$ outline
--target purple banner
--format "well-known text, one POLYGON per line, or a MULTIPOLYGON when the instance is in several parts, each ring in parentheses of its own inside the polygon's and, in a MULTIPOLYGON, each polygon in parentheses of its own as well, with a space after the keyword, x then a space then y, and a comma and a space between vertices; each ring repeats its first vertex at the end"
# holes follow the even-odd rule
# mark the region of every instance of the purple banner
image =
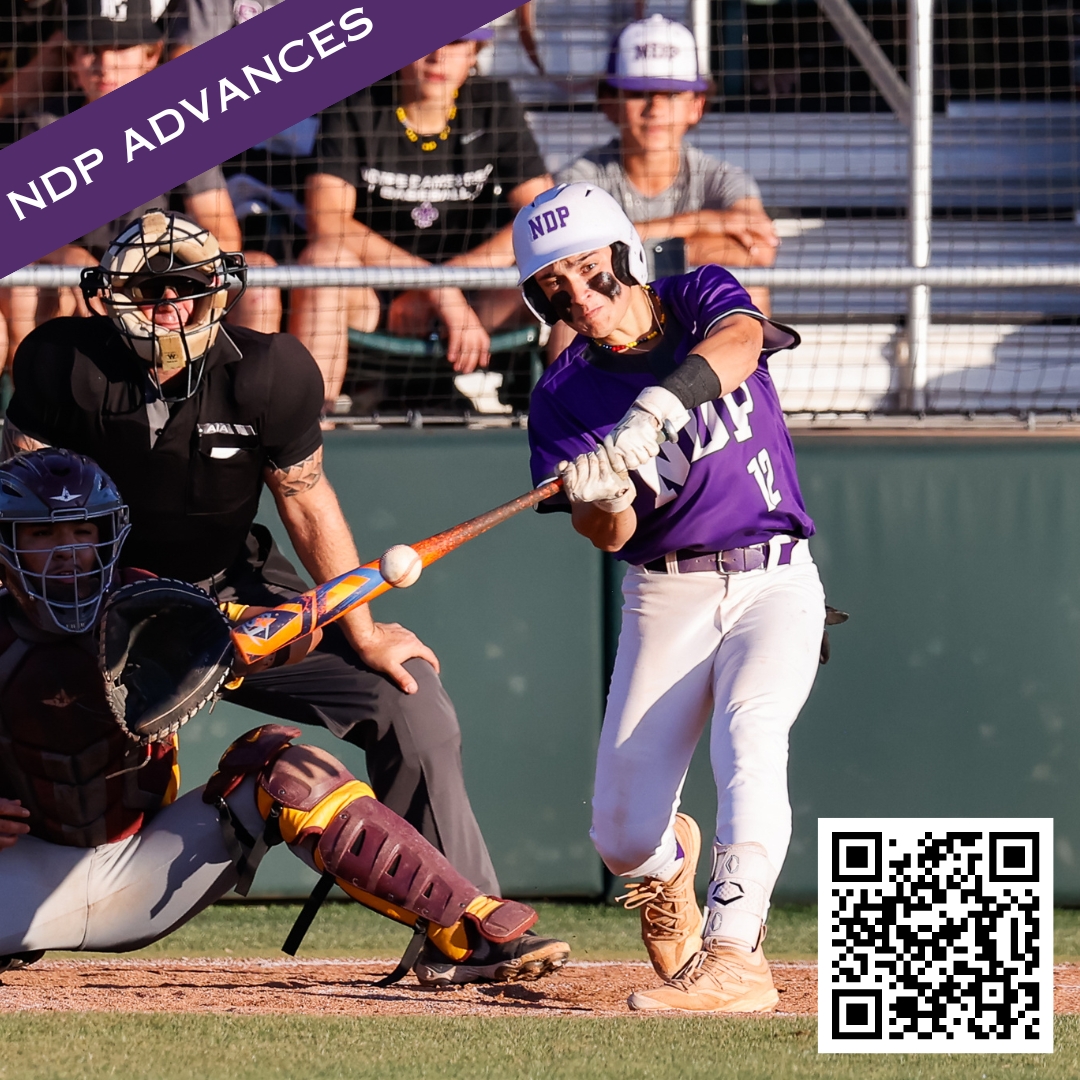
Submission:
POLYGON ((452 4, 430 1, 344 0, 288 0, 1 151, 0 156, 0 277, 16 270, 332 104, 501 15, 514 6, 505 0, 470 0, 452 4))

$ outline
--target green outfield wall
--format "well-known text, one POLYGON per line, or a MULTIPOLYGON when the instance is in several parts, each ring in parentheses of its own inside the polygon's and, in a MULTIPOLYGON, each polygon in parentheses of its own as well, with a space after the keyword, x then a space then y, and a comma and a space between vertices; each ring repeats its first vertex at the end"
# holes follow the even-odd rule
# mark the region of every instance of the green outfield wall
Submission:
MULTIPOLYGON (((1037 439, 814 437, 796 439, 804 494, 819 531, 812 544, 831 603, 852 613, 851 622, 832 631, 833 651, 792 734, 790 770, 795 836, 777 891, 787 897, 810 897, 816 889, 816 817, 939 815, 1053 816, 1056 830, 1056 890, 1060 901, 1080 903, 1080 441, 1037 439)), ((559 514, 516 518, 429 568, 415 588, 376 601, 376 616, 406 623, 437 651, 463 726, 465 777, 506 893, 525 896, 598 896, 605 890, 604 874, 588 838, 592 764, 602 711, 605 653, 618 579, 559 514)), ((526 435, 521 431, 337 432, 327 438, 327 467, 365 556, 429 535, 518 494, 529 486, 526 435)), ((228 739, 258 722, 256 714, 221 704, 192 721, 181 734, 185 789, 204 781, 228 739)), ((261 869, 252 895, 297 895, 307 891, 314 876, 279 849, 261 869)), ((698 753, 683 801, 708 830, 716 809, 707 759, 698 753)), ((363 774, 362 754, 318 730, 311 736, 363 774)), ((268 500, 262 519, 281 534, 268 500)))

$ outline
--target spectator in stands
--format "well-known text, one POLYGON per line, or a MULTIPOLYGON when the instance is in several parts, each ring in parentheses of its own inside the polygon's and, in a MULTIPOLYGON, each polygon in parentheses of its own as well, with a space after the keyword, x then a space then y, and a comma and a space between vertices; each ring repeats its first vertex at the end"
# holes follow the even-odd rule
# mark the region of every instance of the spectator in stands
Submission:
POLYGON ((244 22, 281 2, 281 0, 175 0, 166 19, 168 33, 170 58, 174 58, 244 22))
MULTIPOLYGON (((480 49, 493 32, 483 28, 441 48, 322 114, 322 129, 317 149, 318 171, 308 178, 306 189, 308 245, 299 259, 304 264, 337 266, 438 264, 495 268, 513 265, 511 226, 515 212, 553 184, 520 108, 506 82, 470 77, 480 49)), ((467 300, 458 289, 405 291, 389 304, 385 325, 392 332, 416 337, 437 327, 447 334, 447 357, 456 371, 466 372, 488 363, 488 332, 527 316, 517 290, 482 290, 467 300)), ((380 317, 380 301, 372 290, 321 288, 294 292, 290 329, 310 349, 323 371, 329 408, 338 397, 346 370, 348 328, 374 330, 380 317)))
MULTIPOLYGON (((58 86, 63 67, 63 43, 62 22, 64 9, 63 0, 0 0, 0 117, 13 117, 40 107, 42 95, 58 86)), ((15 141, 2 132, 0 138, 4 142, 15 141)))
MULTIPOLYGON (((0 0, 0 150, 20 138, 20 114, 40 110, 45 93, 59 88, 63 67, 63 0, 0 0)), ((8 328, 12 297, 10 289, 0 289, 0 371, 4 366, 10 351, 8 328)))
MULTIPOLYGON (((556 174, 557 183, 592 182, 615 196, 645 241, 683 238, 689 265, 716 263, 729 267, 773 265, 780 242, 761 201, 759 188, 751 176, 737 166, 717 161, 686 142, 687 132, 701 120, 711 82, 699 73, 695 38, 689 29, 658 14, 624 26, 613 42, 606 74, 599 84, 599 105, 620 133, 606 145, 594 147, 556 174)), ((552 359, 568 344, 573 333, 560 322, 548 346, 552 359)), ((759 308, 768 313, 768 291, 751 289, 750 294, 759 308)))
MULTIPOLYGON (((89 103, 153 70, 161 59, 164 37, 148 0, 128 0, 114 11, 124 18, 103 14, 103 9, 115 10, 110 0, 67 0, 67 38, 70 81, 82 93, 68 102, 57 98, 51 110, 28 118, 22 128, 46 126, 61 114, 89 103)), ((176 193, 188 215, 219 238, 223 251, 241 250, 241 233, 220 168, 214 168, 188 181, 176 193)), ((21 287, 7 290, 6 307, 10 356, 34 326, 56 315, 89 314, 78 289, 41 289, 21 287)), ((170 209, 171 196, 167 193, 131 210, 121 218, 104 224, 40 260, 48 265, 95 266, 112 238, 150 209, 170 209)), ((230 315, 229 320, 269 334, 280 329, 281 307, 279 290, 257 289, 247 291, 230 315)), ((249 265, 274 265, 268 255, 245 252, 249 265)))
MULTIPOLYGON (((303 244, 303 188, 307 173, 313 169, 313 155, 320 117, 308 117, 221 163, 244 235, 245 255, 251 265, 276 265, 278 260, 291 263, 303 244)), ((279 0, 171 0, 163 20, 169 59, 174 59, 283 2, 279 0)))

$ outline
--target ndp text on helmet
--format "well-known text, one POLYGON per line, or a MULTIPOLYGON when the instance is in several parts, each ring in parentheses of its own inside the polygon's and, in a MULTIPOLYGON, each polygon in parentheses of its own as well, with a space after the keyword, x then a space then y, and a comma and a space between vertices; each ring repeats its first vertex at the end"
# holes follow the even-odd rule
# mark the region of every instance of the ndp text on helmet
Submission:
POLYGON ((207 355, 213 345, 224 316, 246 286, 246 265, 240 253, 222 253, 214 235, 182 215, 154 210, 144 215, 113 240, 98 266, 83 271, 81 285, 87 299, 98 298, 130 348, 156 372, 173 373, 187 367, 187 377, 178 383, 170 378, 165 400, 182 400, 196 391, 207 355), (177 312, 178 329, 161 325, 161 311, 170 307, 177 312), (230 275, 239 280, 241 287, 229 304, 230 275), (181 319, 181 302, 191 301, 191 312, 181 319))
POLYGON ((550 321, 545 312, 538 309, 526 285, 536 273, 552 263, 597 249, 618 244, 626 245, 628 283, 646 284, 648 280, 646 255, 638 232, 614 198, 601 188, 583 182, 562 185, 544 192, 517 214, 513 227, 513 248, 526 303, 538 318, 550 321))
POLYGON ((644 248, 636 229, 614 198, 604 190, 586 182, 560 185, 541 194, 530 204, 519 211, 513 224, 513 246, 521 285, 550 263, 618 242, 625 243, 630 249, 630 272, 639 284, 647 283, 647 266, 644 248))
POLYGON ((130 529, 128 509, 110 478, 89 458, 63 449, 45 448, 19 454, 0 465, 0 560, 3 564, 5 582, 31 620, 47 631, 78 634, 90 630, 96 622, 105 593, 111 585, 120 551, 130 529), (42 547, 28 531, 36 525, 76 524, 90 522, 97 528, 97 540, 42 547))

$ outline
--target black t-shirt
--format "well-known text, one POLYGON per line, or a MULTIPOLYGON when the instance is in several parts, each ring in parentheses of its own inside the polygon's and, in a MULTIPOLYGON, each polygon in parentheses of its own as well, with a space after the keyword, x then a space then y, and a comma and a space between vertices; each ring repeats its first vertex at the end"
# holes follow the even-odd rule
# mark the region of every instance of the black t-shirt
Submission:
POLYGON ((40 47, 62 26, 63 14, 63 0, 0 0, 0 82, 4 82, 12 76, 17 68, 24 66, 32 59, 40 47))
POLYGON ((356 219, 415 255, 437 262, 472 249, 512 220, 514 212, 506 197, 514 187, 547 171, 520 106, 506 81, 471 78, 459 90, 456 115, 447 139, 431 151, 424 151, 419 142, 411 142, 396 115, 396 80, 391 78, 353 95, 321 115, 321 133, 316 152, 319 171, 339 177, 357 189, 356 219))
POLYGON ((248 532, 258 510, 265 467, 287 468, 307 458, 323 444, 319 423, 324 393, 321 373, 308 351, 290 334, 267 335, 233 326, 219 332, 197 392, 189 400, 171 406, 169 419, 151 448, 144 365, 126 345, 108 318, 58 318, 42 324, 26 338, 15 356, 14 373, 17 389, 6 414, 29 437, 91 456, 112 477, 131 510, 132 530, 122 553, 122 564, 193 582, 205 579, 243 560, 248 532))

